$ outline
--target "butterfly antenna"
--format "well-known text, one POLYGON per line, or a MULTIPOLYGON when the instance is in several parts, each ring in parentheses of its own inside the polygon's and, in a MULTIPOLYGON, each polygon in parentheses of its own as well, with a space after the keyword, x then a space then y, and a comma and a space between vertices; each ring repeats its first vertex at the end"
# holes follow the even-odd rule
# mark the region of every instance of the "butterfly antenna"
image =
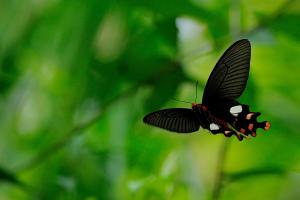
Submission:
POLYGON ((196 91, 195 102, 197 102, 197 91, 198 83, 198 79, 196 82, 196 91))
POLYGON ((171 100, 184 103, 193 104, 191 102, 179 100, 172 98, 171 100))

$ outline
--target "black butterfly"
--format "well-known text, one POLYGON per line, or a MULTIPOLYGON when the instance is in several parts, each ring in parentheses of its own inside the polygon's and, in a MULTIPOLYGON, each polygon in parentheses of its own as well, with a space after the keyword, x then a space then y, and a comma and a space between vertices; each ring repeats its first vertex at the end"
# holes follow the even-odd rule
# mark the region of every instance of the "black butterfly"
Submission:
POLYGON ((267 131, 270 127, 270 123, 266 121, 262 122, 257 122, 257 117, 262 113, 256 112, 249 112, 249 105, 240 104, 236 99, 240 97, 246 86, 249 74, 251 51, 250 43, 247 39, 243 39, 236 42, 228 48, 219 60, 211 73, 205 88, 203 96, 202 104, 192 103, 192 109, 182 108, 173 108, 156 111, 149 114, 144 117, 143 121, 148 124, 162 128, 173 132, 184 133, 189 133, 197 131, 201 127, 210 130, 213 134, 222 133, 227 137, 234 135, 241 141, 244 137, 248 137, 249 134, 255 137, 257 128, 262 128, 267 131))

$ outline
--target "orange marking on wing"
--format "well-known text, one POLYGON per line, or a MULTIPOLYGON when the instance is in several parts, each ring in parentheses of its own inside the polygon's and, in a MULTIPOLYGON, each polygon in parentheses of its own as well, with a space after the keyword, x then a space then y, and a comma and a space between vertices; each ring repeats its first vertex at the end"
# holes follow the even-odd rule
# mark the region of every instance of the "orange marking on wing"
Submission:
POLYGON ((248 125, 248 128, 251 132, 252 130, 254 126, 255 125, 251 123, 251 124, 248 125))
POLYGON ((246 131, 246 130, 242 128, 241 127, 240 132, 244 134, 246 131))
POLYGON ((265 125, 264 130, 266 130, 266 131, 270 129, 270 122, 267 121, 265 125))

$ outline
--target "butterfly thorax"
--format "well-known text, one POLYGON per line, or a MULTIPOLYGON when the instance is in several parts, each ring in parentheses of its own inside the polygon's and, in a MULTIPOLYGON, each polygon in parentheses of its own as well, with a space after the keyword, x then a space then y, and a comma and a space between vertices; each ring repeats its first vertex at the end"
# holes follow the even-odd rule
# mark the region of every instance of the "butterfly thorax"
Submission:
POLYGON ((206 129, 209 129, 211 123, 214 123, 219 124, 223 126, 227 127, 227 123, 222 119, 212 114, 212 113, 207 106, 200 104, 193 103, 192 105, 192 109, 197 115, 200 119, 202 123, 202 127, 206 129))
POLYGON ((209 127, 210 121, 211 120, 208 120, 212 118, 211 114, 208 109, 208 107, 201 104, 192 103, 192 110, 195 112, 200 124, 203 128, 208 129, 209 127))
POLYGON ((197 113, 206 113, 208 110, 209 109, 205 106, 201 104, 192 103, 192 110, 197 113))

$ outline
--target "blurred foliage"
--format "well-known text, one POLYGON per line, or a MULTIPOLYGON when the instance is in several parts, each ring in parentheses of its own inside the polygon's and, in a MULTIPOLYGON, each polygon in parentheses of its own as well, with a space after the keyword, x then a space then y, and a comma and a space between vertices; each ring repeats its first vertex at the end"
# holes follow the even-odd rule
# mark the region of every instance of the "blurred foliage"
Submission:
POLYGON ((295 0, 250 0, 178 0, 168 1, 126 0, 120 1, 98 0, 78 1, 44 0, 35 1, 1 0, 0 5, 0 172, 0 199, 198 199, 209 199, 213 196, 219 199, 300 199, 300 135, 299 131, 300 115, 300 47, 300 2, 295 0), (187 107, 191 106, 172 101, 172 98, 193 102, 195 95, 195 82, 199 79, 198 93, 202 93, 209 74, 223 51, 234 41, 240 38, 248 38, 252 44, 252 56, 250 77, 246 91, 241 98, 241 102, 251 105, 251 110, 263 112, 262 118, 271 121, 272 127, 269 132, 259 132, 257 137, 240 143, 236 138, 226 138, 222 135, 213 135, 203 130, 196 134, 184 135, 172 134, 163 130, 144 125, 141 120, 147 112, 168 107, 187 107), (225 139, 227 148, 221 149, 225 139))

